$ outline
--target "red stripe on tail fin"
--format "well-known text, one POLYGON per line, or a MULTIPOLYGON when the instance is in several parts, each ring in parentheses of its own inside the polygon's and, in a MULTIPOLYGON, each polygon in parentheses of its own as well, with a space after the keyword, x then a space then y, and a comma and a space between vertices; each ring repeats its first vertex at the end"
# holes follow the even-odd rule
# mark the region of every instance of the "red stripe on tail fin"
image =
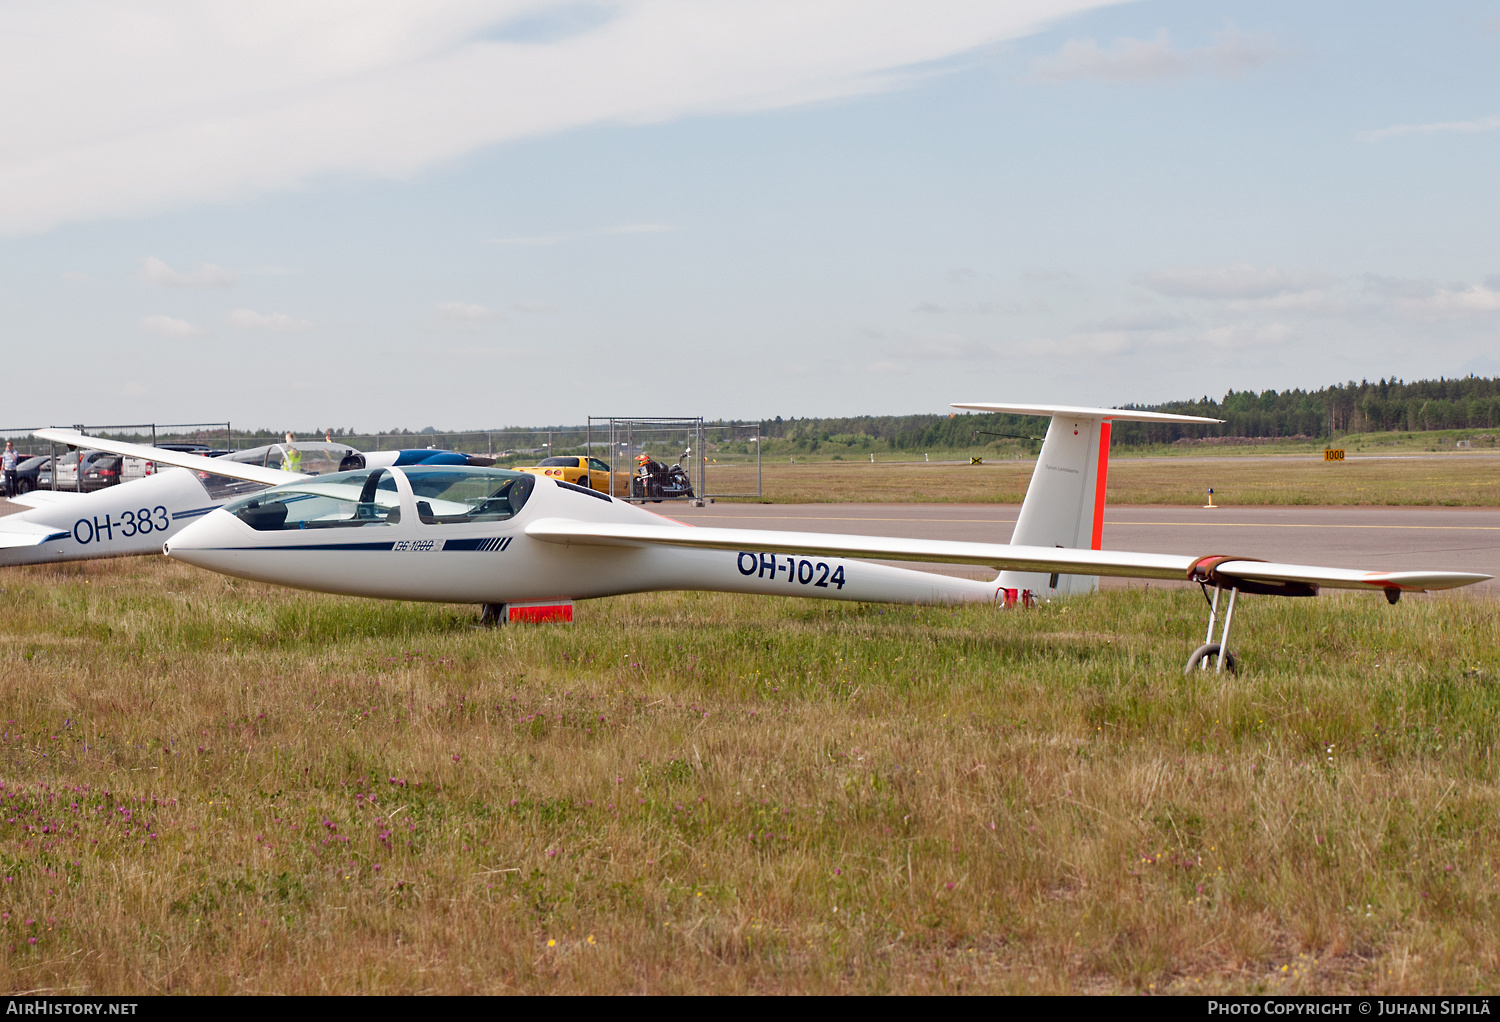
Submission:
POLYGON ((1106 496, 1112 423, 1108 420, 1103 420, 1100 425, 1100 434, 1097 475, 1095 484, 1093 521, 1091 549, 1102 550, 1102 534, 1106 496))

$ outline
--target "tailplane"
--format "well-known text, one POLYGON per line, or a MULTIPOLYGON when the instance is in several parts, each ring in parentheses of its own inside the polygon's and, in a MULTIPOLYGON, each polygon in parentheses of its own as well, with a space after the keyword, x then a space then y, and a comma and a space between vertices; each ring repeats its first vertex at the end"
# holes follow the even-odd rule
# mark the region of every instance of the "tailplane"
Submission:
MULTIPOLYGON (((1223 420, 1194 416, 1090 407, 980 403, 960 403, 952 407, 988 412, 1052 417, 1011 540, 1012 545, 1101 550, 1112 422, 1130 421, 1214 424, 1223 420)), ((1097 589, 1098 577, 1002 571, 997 582, 998 587, 1038 599, 1090 593, 1097 589)))

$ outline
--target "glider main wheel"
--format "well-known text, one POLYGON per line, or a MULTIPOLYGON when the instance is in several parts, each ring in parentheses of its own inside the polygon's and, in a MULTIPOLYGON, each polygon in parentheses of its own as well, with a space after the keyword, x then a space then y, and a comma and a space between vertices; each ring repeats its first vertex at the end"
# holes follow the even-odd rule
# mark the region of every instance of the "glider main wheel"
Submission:
MULTIPOLYGON (((1211 670, 1216 663, 1218 654, 1221 647, 1219 643, 1206 643, 1197 647, 1188 660, 1184 670, 1185 676, 1191 676, 1195 670, 1200 669, 1200 664, 1205 669, 1211 670)), ((1231 650, 1224 656, 1224 666, 1231 674, 1237 674, 1238 662, 1231 650)))

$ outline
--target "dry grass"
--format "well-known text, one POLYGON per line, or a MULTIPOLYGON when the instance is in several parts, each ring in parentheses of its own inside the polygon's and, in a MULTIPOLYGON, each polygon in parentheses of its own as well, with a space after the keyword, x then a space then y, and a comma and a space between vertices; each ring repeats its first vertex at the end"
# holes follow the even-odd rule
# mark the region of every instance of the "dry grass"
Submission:
POLYGON ((690 593, 584 603, 577 626, 473 630, 473 608, 374 603, 276 590, 145 558, 6 573, 0 643, 0 978, 7 989, 87 992, 1480 991, 1497 982, 1500 799, 1492 753, 1500 724, 1500 639, 1494 604, 1467 599, 1248 601, 1239 617, 1246 676, 1182 678, 1179 667, 1203 627, 1196 592, 1119 592, 1030 612, 864 607, 690 593))
MULTIPOLYGON (((1419 505, 1500 506, 1500 462, 1490 455, 1450 454, 1439 457, 1394 459, 1366 457, 1331 463, 1309 457, 1248 458, 1242 457, 1138 459, 1117 457, 1111 463, 1108 499, 1115 504, 1203 504, 1207 488, 1214 487, 1216 503, 1228 505, 1419 505)), ((775 503, 855 502, 1018 503, 1024 496, 1034 462, 1009 460, 983 464, 819 462, 811 464, 765 463, 763 498, 775 503)), ((710 475, 710 491, 754 490, 754 469, 723 466, 710 475)))

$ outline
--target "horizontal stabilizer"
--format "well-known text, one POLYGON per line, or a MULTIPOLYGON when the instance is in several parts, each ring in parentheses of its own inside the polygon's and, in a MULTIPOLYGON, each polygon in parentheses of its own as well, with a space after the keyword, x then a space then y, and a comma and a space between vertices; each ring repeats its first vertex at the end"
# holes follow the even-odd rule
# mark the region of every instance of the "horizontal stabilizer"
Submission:
POLYGON ((74 430, 49 428, 35 431, 34 436, 44 440, 152 461, 158 463, 271 486, 280 485, 306 478, 303 474, 232 461, 227 458, 210 458, 194 454, 88 436, 74 430))
MULTIPOLYGON (((525 530, 529 537, 551 543, 602 546, 630 546, 647 545, 754 552, 771 552, 938 563, 983 565, 1001 570, 1183 580, 1202 559, 1188 556, 834 534, 583 522, 549 517, 532 522, 525 530)), ((1457 572, 1375 572, 1215 558, 1215 570, 1231 586, 1236 579, 1252 582, 1302 582, 1310 585, 1378 591, 1394 588, 1418 590, 1454 588, 1487 580, 1492 576, 1457 572)))
POLYGON ((69 536, 69 531, 54 526, 38 524, 16 518, 0 518, 0 549, 36 546, 49 540, 69 536))
POLYGON ((953 403, 951 407, 994 413, 1035 416, 1055 416, 1122 421, 1198 424, 1217 424, 1225 420, 1195 416, 1144 411, 1061 405, 991 403, 953 403))
POLYGON ((37 490, 9 498, 10 502, 33 508, 48 506, 66 502, 84 495, 72 490, 37 490))

